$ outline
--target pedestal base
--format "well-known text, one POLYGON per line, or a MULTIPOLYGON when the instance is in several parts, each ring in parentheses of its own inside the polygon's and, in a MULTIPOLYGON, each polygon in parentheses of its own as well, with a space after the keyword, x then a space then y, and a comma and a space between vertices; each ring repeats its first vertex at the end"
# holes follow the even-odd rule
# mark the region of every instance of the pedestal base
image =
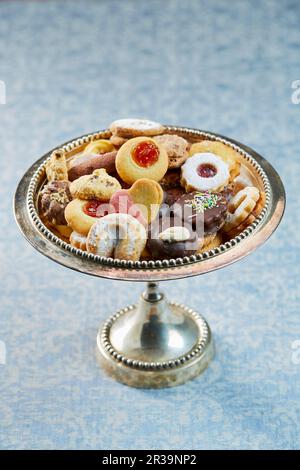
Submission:
POLYGON ((108 319, 97 335, 97 358, 104 369, 115 379, 130 386, 144 388, 155 388, 175 386, 183 383, 199 374, 206 368, 213 357, 214 351, 210 329, 204 318, 199 314, 181 304, 166 302, 164 295, 158 292, 156 283, 148 283, 148 289, 142 296, 137 306, 130 306, 121 310, 108 319))

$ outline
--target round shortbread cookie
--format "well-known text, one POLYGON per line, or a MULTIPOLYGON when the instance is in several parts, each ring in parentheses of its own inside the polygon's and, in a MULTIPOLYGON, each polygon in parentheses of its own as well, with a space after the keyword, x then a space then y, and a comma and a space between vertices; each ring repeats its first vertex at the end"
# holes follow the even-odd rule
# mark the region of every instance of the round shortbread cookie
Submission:
POLYGON ((153 136, 164 133, 165 128, 159 123, 151 120, 141 119, 128 118, 126 119, 120 119, 112 122, 109 128, 113 135, 121 137, 129 138, 139 136, 153 136))

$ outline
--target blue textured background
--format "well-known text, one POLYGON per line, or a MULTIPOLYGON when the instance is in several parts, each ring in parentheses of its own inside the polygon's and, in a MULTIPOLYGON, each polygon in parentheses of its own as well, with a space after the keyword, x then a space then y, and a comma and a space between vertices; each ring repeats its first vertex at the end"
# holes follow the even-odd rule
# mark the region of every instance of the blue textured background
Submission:
POLYGON ((0 241, 1 298, 0 339, 7 346, 7 365, 0 365, 0 448, 17 448, 190 449, 299 448, 300 395, 299 390, 300 365, 292 346, 300 337, 299 314, 299 155, 300 105, 291 104, 291 82, 300 78, 300 3, 296 1, 257 1, 106 0, 102 1, 0 2, 0 77, 7 85, 7 104, 0 106, 0 218, 1 222, 0 241), (18 180, 31 163, 55 145, 83 133, 106 127, 114 118, 143 115, 167 123, 188 125, 222 133, 246 143, 268 158, 282 176, 287 189, 288 207, 283 223, 268 243, 248 258, 226 269, 202 277, 165 283, 170 298, 184 302, 200 310, 210 322, 217 346, 217 356, 209 369, 197 379, 180 387, 158 391, 135 390, 118 384, 103 374, 94 357, 95 338, 98 326, 112 311, 136 300, 142 286, 90 278, 60 267, 34 251, 19 234, 12 215, 12 196, 18 180))

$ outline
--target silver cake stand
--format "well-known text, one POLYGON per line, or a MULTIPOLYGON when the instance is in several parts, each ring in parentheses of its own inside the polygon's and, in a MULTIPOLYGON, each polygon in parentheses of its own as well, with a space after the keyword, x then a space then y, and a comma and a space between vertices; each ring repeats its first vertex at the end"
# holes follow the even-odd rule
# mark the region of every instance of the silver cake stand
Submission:
MULTIPOLYGON (((31 166, 21 180, 16 190, 14 206, 16 221, 25 237, 38 251, 60 264, 77 271, 99 277, 118 280, 147 282, 147 287, 136 305, 129 306, 110 316, 98 332, 96 345, 97 357, 100 363, 109 374, 120 382, 136 387, 155 388, 171 386, 183 383, 196 376, 207 367, 214 354, 213 340, 208 323, 199 313, 181 304, 167 301, 165 295, 159 290, 158 281, 173 280, 203 274, 226 266, 244 257, 264 243, 277 227, 283 215, 285 204, 285 192, 280 178, 270 163, 251 149, 240 143, 216 134, 183 127, 167 126, 167 131, 188 138, 191 142, 206 139, 220 141, 239 152, 244 172, 265 195, 265 203, 259 216, 240 234, 217 248, 193 256, 168 260, 134 262, 101 257, 90 254, 73 247, 50 231, 43 223, 39 216, 37 205, 39 191, 45 183, 45 163, 50 156, 52 150, 31 166)), ((87 143, 100 138, 107 138, 111 135, 108 129, 78 138, 62 145, 69 157, 82 150, 87 143)))

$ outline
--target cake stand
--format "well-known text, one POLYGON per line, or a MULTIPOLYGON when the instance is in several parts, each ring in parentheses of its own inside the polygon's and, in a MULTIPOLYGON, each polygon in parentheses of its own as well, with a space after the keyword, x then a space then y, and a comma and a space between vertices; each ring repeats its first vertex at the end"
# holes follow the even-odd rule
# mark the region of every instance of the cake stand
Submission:
MULTIPOLYGON (((99 362, 110 375, 121 382, 135 387, 154 388, 165 387, 180 384, 196 376, 207 367, 214 354, 212 335, 208 323, 199 313, 179 303, 169 302, 159 288, 158 281, 173 280, 203 274, 226 266, 248 255, 266 241, 279 224, 284 212, 285 202, 285 192, 280 177, 268 161, 251 149, 238 142, 220 135, 190 128, 170 126, 166 126, 169 133, 175 133, 195 142, 204 139, 218 141, 234 149, 239 153, 244 174, 265 194, 264 205, 258 217, 239 235, 216 248, 203 253, 182 258, 154 261, 127 261, 96 256, 73 247, 47 228, 39 217, 37 204, 39 192, 45 182, 45 163, 54 149, 42 157, 27 170, 16 189, 14 206, 16 221, 25 237, 39 252, 64 266, 83 273, 103 278, 127 281, 147 281, 147 287, 136 305, 131 305, 111 315, 98 332, 96 344, 96 352, 99 362)), ((86 144, 96 139, 110 137, 110 132, 106 130, 86 135, 61 145, 69 157, 82 150, 86 144)))

